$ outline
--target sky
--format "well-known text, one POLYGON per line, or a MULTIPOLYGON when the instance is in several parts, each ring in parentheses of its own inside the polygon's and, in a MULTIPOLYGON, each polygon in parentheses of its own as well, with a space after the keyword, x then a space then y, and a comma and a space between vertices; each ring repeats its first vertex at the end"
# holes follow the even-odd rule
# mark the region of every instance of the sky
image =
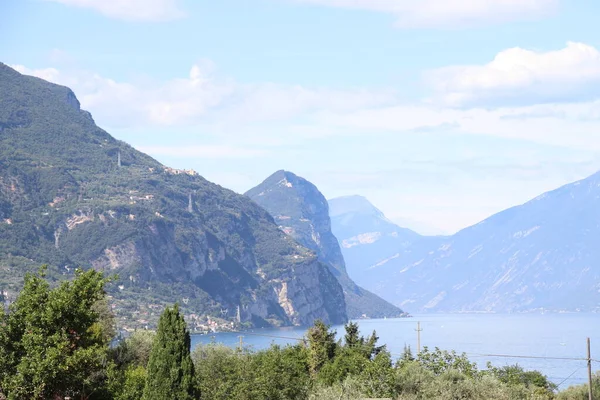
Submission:
POLYGON ((456 232, 508 207, 524 203, 542 193, 600 171, 600 36, 596 27, 600 3, 594 0, 71 0, 1 0, 0 5, 0 38, 0 60, 23 73, 72 87, 82 105, 106 131, 172 167, 194 169, 208 179, 242 194, 279 169, 289 170, 315 183, 327 198, 356 194, 365 196, 389 218, 426 234, 456 232))

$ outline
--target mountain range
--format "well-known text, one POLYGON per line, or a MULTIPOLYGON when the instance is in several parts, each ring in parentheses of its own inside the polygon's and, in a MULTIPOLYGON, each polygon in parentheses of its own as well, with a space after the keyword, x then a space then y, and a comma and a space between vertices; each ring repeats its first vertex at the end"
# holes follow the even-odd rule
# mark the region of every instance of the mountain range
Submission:
POLYGON ((335 198, 328 201, 330 212, 332 231, 339 241, 349 275, 358 282, 369 281, 364 275, 369 273, 368 267, 375 265, 395 255, 401 250, 422 237, 412 230, 400 227, 385 217, 383 213, 368 201, 365 197, 354 195, 335 198))
POLYGON ((271 175, 260 184, 245 194, 270 213, 278 224, 280 229, 295 239, 298 243, 315 252, 319 260, 328 265, 331 271, 336 277, 343 288, 349 317, 354 318, 368 317, 372 318, 395 317, 404 315, 403 311, 370 292, 357 285, 350 277, 346 269, 346 264, 337 239, 332 232, 329 206, 325 198, 315 185, 303 178, 288 171, 280 170, 271 175))
POLYGON ((114 138, 97 126, 89 113, 81 109, 78 99, 70 89, 34 77, 22 75, 0 62, 0 293, 4 301, 11 301, 22 284, 24 274, 43 264, 50 264, 49 274, 57 278, 72 273, 75 267, 95 268, 120 277, 109 290, 120 322, 136 327, 154 324, 164 304, 179 302, 193 325, 228 328, 237 322, 243 326, 306 325, 318 318, 330 323, 342 323, 348 320, 342 287, 327 266, 318 260, 315 254, 281 231, 269 213, 247 198, 207 181, 194 171, 170 168, 114 138))
POLYGON ((348 204, 357 204, 357 199, 331 199, 333 230, 340 240, 348 266, 352 265, 350 275, 361 285, 411 313, 428 312, 517 312, 544 311, 600 311, 600 176, 600 172, 587 178, 546 193, 524 204, 501 212, 477 224, 450 236, 420 237, 386 223, 382 215, 362 200, 359 207, 350 208, 348 204))
POLYGON ((72 274, 76 267, 95 268, 119 276, 109 289, 121 325, 136 328, 154 324, 163 306, 178 301, 194 327, 226 328, 252 326, 308 325, 317 319, 334 324, 361 317, 391 317, 420 312, 469 312, 600 311, 600 173, 544 194, 520 206, 513 207, 450 236, 423 236, 394 224, 364 197, 350 196, 327 200, 313 184, 288 171, 278 171, 243 196, 206 180, 194 171, 173 169, 140 152, 98 127, 70 89, 19 73, 0 62, 0 301, 11 302, 22 284, 24 274, 48 263, 48 274, 55 280, 72 274))

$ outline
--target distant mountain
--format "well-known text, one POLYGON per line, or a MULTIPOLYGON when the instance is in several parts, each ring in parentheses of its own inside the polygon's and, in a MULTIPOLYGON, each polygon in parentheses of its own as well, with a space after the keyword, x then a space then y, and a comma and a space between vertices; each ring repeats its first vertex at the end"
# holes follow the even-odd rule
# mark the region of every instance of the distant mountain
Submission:
POLYGON ((410 312, 524 312, 537 310, 560 311, 600 311, 600 172, 588 178, 546 193, 523 205, 506 210, 449 237, 425 238, 398 252, 395 256, 371 269, 369 282, 364 282, 366 287, 404 307, 410 312))
POLYGON ((304 179, 286 171, 281 170, 276 172, 259 185, 245 194, 266 210, 274 217, 281 230, 291 236, 302 245, 314 251, 319 260, 327 264, 339 281, 343 288, 350 318, 358 318, 364 315, 373 318, 384 317, 391 317, 403 315, 401 310, 355 284, 348 275, 344 259, 338 241, 331 231, 331 224, 328 204, 325 198, 313 184, 304 179))
POLYGON ((400 216, 401 217, 390 217, 391 221, 399 226, 407 228, 416 232, 421 235, 426 236, 447 236, 453 233, 430 224, 426 222, 416 220, 400 216))
POLYGON ((247 198, 209 182, 194 172, 169 168, 111 136, 96 126, 90 114, 80 109, 78 100, 70 89, 19 73, 0 62, 0 292, 5 301, 13 299, 25 272, 43 263, 53 266, 51 272, 58 278, 79 266, 117 273, 121 279, 110 288, 121 325, 138 326, 152 325, 165 304, 180 302, 194 326, 219 322, 228 326, 239 317, 246 325, 307 325, 319 318, 331 323, 344 323, 347 319, 342 288, 327 267, 311 252, 280 231, 270 215, 247 198))
POLYGON ((369 281, 370 268, 390 258, 415 241, 420 239, 420 235, 408 229, 402 228, 387 219, 383 213, 362 196, 355 195, 336 198, 329 200, 329 210, 333 234, 338 238, 349 275, 354 280, 360 285, 369 281))

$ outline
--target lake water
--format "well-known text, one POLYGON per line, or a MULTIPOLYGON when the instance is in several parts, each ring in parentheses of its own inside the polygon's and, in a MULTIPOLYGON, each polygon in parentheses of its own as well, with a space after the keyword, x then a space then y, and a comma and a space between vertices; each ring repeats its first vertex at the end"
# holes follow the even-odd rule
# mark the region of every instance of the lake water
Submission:
MULTIPOLYGON (((537 358, 514 358, 502 356, 520 356, 574 358, 586 358, 586 337, 591 339, 592 359, 600 360, 600 315, 579 313, 547 314, 449 314, 439 315, 433 314, 417 315, 412 318, 392 319, 358 320, 361 332, 365 336, 376 330, 381 344, 385 344, 396 360, 406 345, 410 346, 414 354, 417 347, 417 321, 421 324, 421 346, 464 352, 483 369, 488 361, 497 366, 508 365, 517 363, 526 369, 536 369, 547 375, 554 383, 561 384, 560 390, 574 384, 587 383, 587 362, 583 360, 561 360, 537 358)), ((256 350, 267 348, 273 343, 282 345, 294 343, 305 334, 306 328, 281 328, 277 329, 258 329, 240 333, 219 333, 192 336, 192 348, 199 344, 214 341, 233 347, 239 344, 239 335, 243 336, 243 345, 256 350)), ((341 338, 344 333, 343 325, 333 327, 341 338)), ((600 363, 593 362, 593 371, 600 370, 600 363)))

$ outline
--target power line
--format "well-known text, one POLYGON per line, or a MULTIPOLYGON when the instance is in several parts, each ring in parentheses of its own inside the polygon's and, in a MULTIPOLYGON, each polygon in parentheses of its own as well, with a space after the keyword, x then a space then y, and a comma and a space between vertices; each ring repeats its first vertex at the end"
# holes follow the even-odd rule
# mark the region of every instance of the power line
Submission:
POLYGON ((588 358, 566 357, 539 356, 519 355, 495 354, 490 354, 468 353, 464 353, 473 357, 489 357, 510 358, 533 359, 556 360, 584 361, 588 361, 588 358))
MULTIPOLYGON (((583 367, 577 369, 566 378, 565 378, 557 385, 557 389, 559 387, 572 377, 574 375, 582 369, 583 367)), ((556 379, 561 379, 559 378, 553 378, 556 379)))

